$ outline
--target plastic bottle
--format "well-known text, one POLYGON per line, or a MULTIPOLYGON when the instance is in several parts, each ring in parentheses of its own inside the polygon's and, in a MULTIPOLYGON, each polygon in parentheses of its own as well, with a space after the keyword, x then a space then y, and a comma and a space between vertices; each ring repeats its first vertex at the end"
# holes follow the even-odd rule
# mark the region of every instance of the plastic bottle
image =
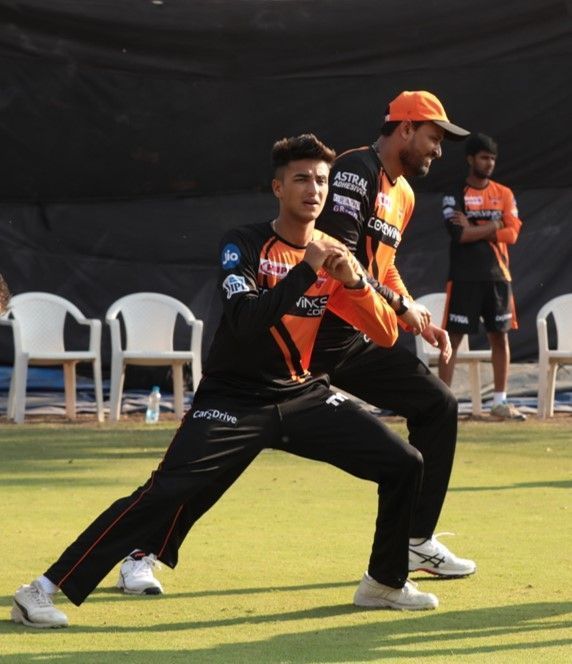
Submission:
POLYGON ((145 416, 145 422, 148 424, 154 424, 158 422, 160 413, 160 407, 161 395, 159 386, 153 386, 152 390, 148 398, 148 403, 145 416))

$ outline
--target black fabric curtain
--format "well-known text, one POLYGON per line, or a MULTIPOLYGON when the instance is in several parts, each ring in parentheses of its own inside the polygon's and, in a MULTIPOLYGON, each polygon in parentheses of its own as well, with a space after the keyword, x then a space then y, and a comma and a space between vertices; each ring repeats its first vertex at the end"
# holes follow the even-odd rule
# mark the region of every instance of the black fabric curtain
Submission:
MULTIPOLYGON (((87 314, 102 318, 108 305, 119 296, 137 290, 158 290, 181 298, 207 323, 207 341, 218 315, 218 304, 212 297, 218 238, 227 227, 273 217, 275 206, 269 190, 271 145, 279 137, 311 130, 339 152, 376 139, 387 102, 403 89, 427 89, 439 95, 454 123, 495 136, 500 147, 496 178, 516 191, 525 228, 511 258, 522 330, 512 335, 513 359, 532 359, 536 354, 535 313, 549 297, 572 290, 568 231, 572 186, 572 162, 568 155, 572 139, 572 47, 569 3, 563 0, 485 0, 460 7, 458 0, 385 2, 371 0, 53 0, 0 0, 0 233, 0 266, 14 293, 42 289, 68 297, 87 314)), ((446 272, 447 238, 440 223, 440 194, 465 176, 462 145, 446 144, 444 158, 434 164, 429 177, 412 182, 418 196, 417 211, 400 249, 399 264, 408 285, 415 295, 443 289, 446 272)), ((0 362, 11 363, 10 341, 0 338, 0 362)))

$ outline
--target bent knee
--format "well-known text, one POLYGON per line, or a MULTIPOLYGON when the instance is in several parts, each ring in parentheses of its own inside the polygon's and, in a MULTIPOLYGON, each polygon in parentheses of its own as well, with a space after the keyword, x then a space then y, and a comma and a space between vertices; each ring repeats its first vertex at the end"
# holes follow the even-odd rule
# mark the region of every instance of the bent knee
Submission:
POLYGON ((441 380, 436 377, 432 385, 431 395, 426 401, 426 412, 434 414, 441 413, 447 416, 456 417, 458 413, 458 401, 450 388, 441 380))
POLYGON ((403 453, 400 460, 400 469, 402 473, 412 473, 414 474, 422 472, 424 463, 423 457, 420 451, 412 445, 406 445, 403 450, 403 453))

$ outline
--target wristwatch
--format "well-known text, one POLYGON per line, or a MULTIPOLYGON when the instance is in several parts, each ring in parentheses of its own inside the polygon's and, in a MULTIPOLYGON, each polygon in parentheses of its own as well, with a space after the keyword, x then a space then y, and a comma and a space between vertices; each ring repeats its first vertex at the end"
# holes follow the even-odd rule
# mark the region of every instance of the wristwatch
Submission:
POLYGON ((356 284, 352 286, 347 286, 346 284, 345 288, 352 290, 356 289, 354 290, 362 289, 366 286, 366 282, 363 276, 364 275, 360 275, 358 282, 356 282, 356 284))
POLYGON ((408 311, 411 306, 411 303, 409 299, 400 294, 398 298, 399 305, 395 312, 397 316, 401 316, 408 311))

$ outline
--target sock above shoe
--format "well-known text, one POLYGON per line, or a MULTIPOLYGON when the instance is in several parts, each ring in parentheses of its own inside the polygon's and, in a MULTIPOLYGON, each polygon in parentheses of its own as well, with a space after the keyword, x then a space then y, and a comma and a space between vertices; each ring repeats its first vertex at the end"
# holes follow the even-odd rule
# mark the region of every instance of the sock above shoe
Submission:
POLYGON ((35 581, 46 594, 51 595, 56 594, 61 589, 57 586, 49 579, 45 576, 41 574, 35 581))

